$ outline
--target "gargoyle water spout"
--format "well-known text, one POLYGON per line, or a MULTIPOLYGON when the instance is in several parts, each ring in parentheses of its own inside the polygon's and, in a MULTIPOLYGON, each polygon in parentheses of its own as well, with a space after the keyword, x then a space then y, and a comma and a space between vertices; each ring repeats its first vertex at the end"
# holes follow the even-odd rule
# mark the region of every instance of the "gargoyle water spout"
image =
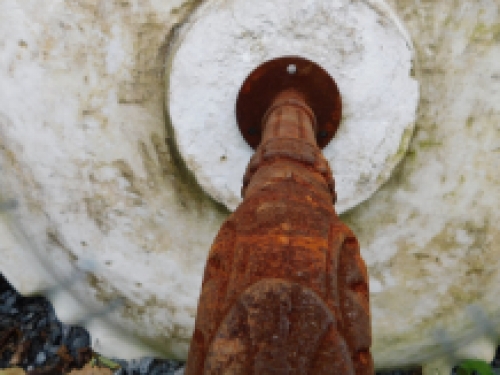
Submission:
POLYGON ((335 200, 334 182, 330 168, 318 145, 324 146, 334 134, 339 123, 341 110, 340 96, 334 82, 322 68, 307 60, 292 56, 269 61, 253 71, 241 88, 237 104, 238 122, 243 135, 250 145, 257 148, 249 164, 243 180, 243 202, 222 226, 211 248, 206 265, 194 332, 185 375, 216 374, 316 374, 373 374, 373 363, 370 351, 371 333, 367 269, 360 255, 359 245, 353 232, 339 220, 332 204, 335 200))

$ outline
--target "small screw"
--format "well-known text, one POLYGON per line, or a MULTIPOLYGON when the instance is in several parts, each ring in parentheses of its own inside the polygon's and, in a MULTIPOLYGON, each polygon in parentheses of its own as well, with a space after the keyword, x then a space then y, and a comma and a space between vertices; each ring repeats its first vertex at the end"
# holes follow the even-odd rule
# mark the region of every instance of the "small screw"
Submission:
POLYGON ((249 135, 257 135, 258 133, 258 129, 255 127, 250 127, 248 131, 249 135))
POLYGON ((328 136, 328 132, 324 130, 323 130, 318 133, 318 137, 322 138, 326 138, 328 136))

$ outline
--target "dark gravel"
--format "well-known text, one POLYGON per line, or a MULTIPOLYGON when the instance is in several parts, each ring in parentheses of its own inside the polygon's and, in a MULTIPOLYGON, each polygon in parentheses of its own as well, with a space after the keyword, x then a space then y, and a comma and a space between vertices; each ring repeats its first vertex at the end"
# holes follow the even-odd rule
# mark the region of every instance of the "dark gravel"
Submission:
MULTIPOLYGON (((56 375, 65 373, 77 368, 81 368, 97 355, 91 350, 91 339, 89 333, 81 326, 66 325, 58 320, 53 308, 49 301, 43 297, 23 297, 18 294, 0 272, 0 368, 21 367, 31 375, 56 375)), ((118 359, 111 359, 121 366, 113 375, 174 375, 185 363, 175 361, 148 357, 129 361, 118 359)), ((419 375, 423 373, 421 367, 409 369, 396 369, 388 371, 378 371, 375 375, 419 375)), ((500 346, 492 363, 496 367, 500 367, 500 346)))
MULTIPOLYGON (((66 373, 76 368, 81 368, 98 354, 92 351, 90 335, 83 327, 65 324, 59 321, 50 302, 45 297, 23 297, 18 294, 0 272, 0 368, 21 367, 31 375, 56 375, 66 373)), ((115 372, 116 375, 173 375, 184 364, 176 361, 146 357, 138 360, 127 361, 118 359, 112 359, 122 366, 115 372)))

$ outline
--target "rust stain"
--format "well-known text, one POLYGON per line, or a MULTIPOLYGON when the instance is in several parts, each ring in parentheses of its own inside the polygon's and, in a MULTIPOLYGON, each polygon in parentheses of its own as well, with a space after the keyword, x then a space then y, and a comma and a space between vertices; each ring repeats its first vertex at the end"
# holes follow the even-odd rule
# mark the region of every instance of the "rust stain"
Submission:
POLYGON ((332 204, 335 200, 334 182, 331 170, 318 145, 320 126, 334 134, 330 119, 318 121, 314 98, 323 97, 319 112, 340 115, 340 101, 326 92, 311 93, 314 87, 324 88, 324 74, 311 61, 304 67, 301 61, 287 58, 285 67, 294 64, 295 70, 290 68, 285 73, 275 71, 282 62, 269 62, 258 68, 244 84, 240 93, 248 98, 258 98, 263 89, 266 93, 257 102, 258 110, 254 113, 243 109, 254 100, 239 106, 240 128, 245 138, 258 147, 249 164, 243 180, 243 202, 221 227, 208 256, 185 375, 263 375, 348 374, 366 375, 375 373, 371 353, 371 324, 369 304, 367 268, 360 255, 359 244, 351 230, 339 220, 332 204), (269 74, 290 74, 289 70, 306 77, 294 87, 280 85, 269 87, 270 83, 281 82, 278 76, 269 81, 269 74), (251 128, 258 129, 258 135, 252 134, 251 128), (330 97, 330 103, 323 100, 330 97))

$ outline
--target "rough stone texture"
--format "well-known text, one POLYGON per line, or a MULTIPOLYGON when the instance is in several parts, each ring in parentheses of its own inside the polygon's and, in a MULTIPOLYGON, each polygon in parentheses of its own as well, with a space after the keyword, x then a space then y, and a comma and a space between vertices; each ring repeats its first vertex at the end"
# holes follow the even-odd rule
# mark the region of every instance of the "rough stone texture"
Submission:
MULTIPOLYGON (((17 208, 1 210, 11 238, 2 238, 1 272, 23 293, 30 293, 70 279, 77 279, 70 294, 60 291, 51 296, 61 317, 73 320, 102 309, 121 296, 125 302, 121 308, 107 315, 118 326, 158 347, 160 352, 179 357, 186 356, 182 345, 190 335, 205 253, 225 213, 188 181, 169 150, 170 137, 165 132, 163 109, 164 95, 164 58, 172 30, 197 3, 186 1, 138 1, 90 1, 52 2, 44 7, 37 1, 1 1, 0 6, 0 164, 2 171, 2 201, 17 200, 17 208), (35 270, 20 273, 19 251, 29 251, 39 267, 46 268, 55 280, 35 270), (175 348, 169 347, 174 337, 175 348)), ((90 318, 91 332, 105 352, 126 357, 146 352, 137 341, 129 351, 123 349, 129 339, 121 337, 116 329, 103 332, 108 323, 90 318)))
POLYGON ((323 151, 336 176, 338 199, 336 209, 341 213, 365 200, 385 182, 404 155, 412 135, 418 98, 417 82, 411 77, 413 52, 411 42, 393 14, 382 1, 319 0, 307 2, 282 0, 261 1, 234 0, 208 2, 197 10, 179 33, 176 52, 171 63, 167 105, 179 150, 188 167, 206 192, 233 211, 241 201, 239 177, 244 171, 252 152, 239 133, 234 114, 235 100, 241 83, 254 68, 264 61, 287 55, 299 55, 320 64, 335 80, 341 93, 343 102, 342 123, 334 138, 323 151))
MULTIPOLYGON (((499 1, 483 1, 473 4, 454 2, 394 2, 393 5, 412 35, 416 51, 416 77, 420 84, 421 97, 415 133, 405 159, 386 185, 367 202, 348 213, 344 218, 359 237, 369 269, 371 279, 376 361, 386 363, 394 361, 396 353, 407 361, 424 361, 451 350, 463 357, 465 353, 457 349, 478 335, 498 341, 500 337, 500 306, 497 289, 500 284, 500 230, 498 226, 500 197, 498 186, 500 182, 500 111, 497 103, 500 96, 498 59, 500 55, 499 34, 499 1), (484 315, 475 314, 476 307, 483 310, 484 315)), ((474 351, 477 356, 491 357, 494 350, 491 344, 488 350, 474 351)))
MULTIPOLYGON (((192 8, 193 2, 135 1, 94 1, 51 2, 3 0, 0 5, 0 146, 2 231, 0 267, 3 274, 24 294, 44 289, 79 274, 85 275, 71 285, 71 294, 54 293, 55 309, 82 316, 100 311, 117 297, 123 297, 124 305, 106 315, 116 325, 89 320, 92 335, 99 338, 102 353, 135 357, 155 349, 143 348, 139 337, 169 356, 185 357, 192 330, 202 271, 213 236, 228 213, 204 195, 185 168, 164 128, 163 105, 164 98, 163 63, 172 29, 192 8), (119 328, 131 336, 112 341, 119 328), (23 250, 33 261, 20 256, 23 250), (17 207, 7 203, 17 198, 17 207), (77 301, 64 302, 69 296, 77 301), (110 332, 102 335, 103 326, 110 332)), ((500 116, 498 105, 500 74, 499 5, 497 0, 484 0, 476 2, 395 0, 390 2, 409 31, 415 47, 415 76, 421 88, 415 133, 402 162, 377 193, 342 217, 356 233, 369 269, 374 339, 375 364, 386 367, 429 360, 484 332, 488 318, 494 325, 487 331, 498 340, 500 267, 499 252, 500 116), (467 307, 475 303, 485 315, 479 320, 467 307)))

